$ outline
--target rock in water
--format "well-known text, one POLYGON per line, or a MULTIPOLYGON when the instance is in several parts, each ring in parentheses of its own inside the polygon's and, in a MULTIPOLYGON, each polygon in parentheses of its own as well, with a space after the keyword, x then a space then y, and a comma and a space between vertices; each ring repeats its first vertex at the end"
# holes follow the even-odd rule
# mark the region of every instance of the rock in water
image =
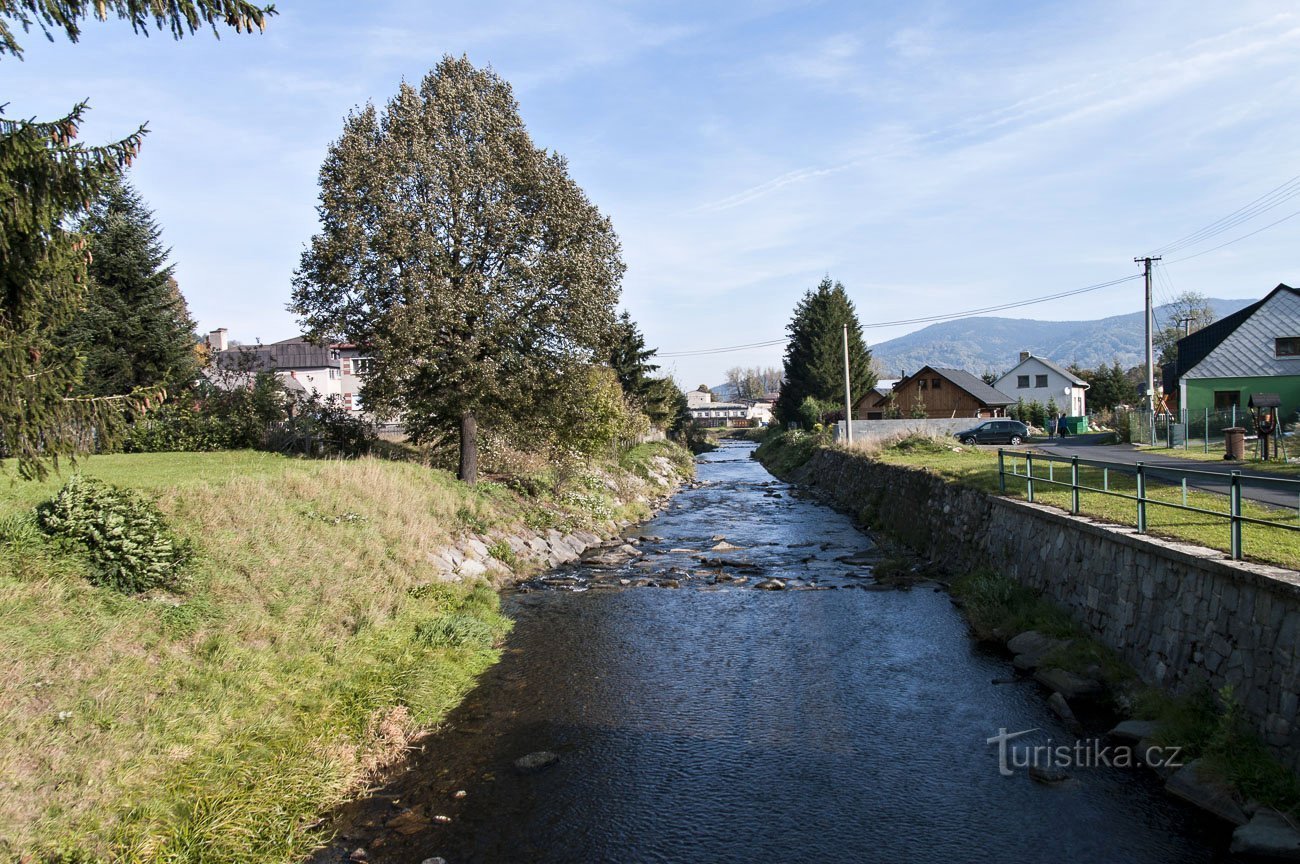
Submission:
POLYGON ((1137 743, 1143 739, 1153 738, 1158 730, 1158 725, 1155 721, 1127 720, 1118 724, 1107 733, 1110 737, 1137 743))
POLYGON ((1194 760, 1175 772, 1166 783, 1166 790, 1177 797, 1238 826, 1247 824, 1247 817, 1226 783, 1220 779, 1209 775, 1201 769, 1200 760, 1194 760))
POLYGON ((1050 785, 1061 783, 1069 779, 1069 775, 1064 771, 1058 768, 1051 766, 1042 767, 1035 765, 1030 767, 1028 772, 1030 777, 1037 782, 1050 785))
POLYGON ((1058 715, 1072 734, 1081 735, 1083 731, 1082 726, 1075 716, 1070 706, 1060 692, 1054 692, 1048 700, 1049 707, 1058 715))
POLYGON ((721 552, 738 550, 743 548, 722 540, 710 548, 710 551, 721 552))
POLYGON ((1260 808, 1246 825, 1236 828, 1233 834, 1230 850, 1232 854, 1250 858, 1285 861, 1300 861, 1300 832, 1278 812, 1269 808, 1260 808))
POLYGON ((1097 681, 1069 671, 1057 668, 1039 669, 1035 674, 1035 680, 1047 687, 1059 693, 1068 700, 1084 699, 1093 698, 1101 695, 1103 686, 1097 681))
POLYGON ((774 578, 770 578, 760 582, 755 585, 756 589, 772 591, 780 590, 784 590, 786 587, 785 583, 780 580, 774 578))
POLYGON ((559 755, 551 751, 536 751, 516 759, 513 764, 517 772, 524 774, 539 771, 549 767, 559 761, 559 755))

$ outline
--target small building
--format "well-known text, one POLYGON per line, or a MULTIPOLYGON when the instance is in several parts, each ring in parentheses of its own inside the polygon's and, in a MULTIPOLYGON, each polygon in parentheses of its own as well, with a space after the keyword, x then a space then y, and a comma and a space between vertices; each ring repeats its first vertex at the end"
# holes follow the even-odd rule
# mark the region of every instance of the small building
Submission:
POLYGON ((266 345, 229 346, 224 327, 211 332, 208 341, 212 361, 205 374, 210 382, 226 389, 250 385, 253 376, 261 372, 272 372, 282 379, 288 389, 317 394, 326 397, 343 395, 340 350, 335 346, 314 344, 299 336, 266 345))
POLYGON ((749 406, 743 403, 711 402, 695 407, 687 407, 692 419, 699 424, 706 427, 720 427, 743 426, 751 425, 748 418, 749 406))
POLYGON ((887 396, 875 400, 869 407, 859 403, 867 412, 884 412, 891 398, 904 418, 912 418, 918 405, 924 405, 925 417, 933 419, 967 417, 1004 417, 1007 407, 1016 401, 972 374, 963 370, 927 366, 899 380, 887 396))
POLYGON ((1279 417, 1290 418, 1300 407, 1300 291, 1280 283, 1264 298, 1179 340, 1176 361, 1162 369, 1165 392, 1172 398, 1177 393, 1176 407, 1186 408, 1189 412, 1245 410, 1252 393, 1276 393, 1280 399, 1279 417))
POLYGON ((863 420, 884 419, 885 409, 894 387, 901 379, 880 379, 873 388, 855 401, 854 410, 854 419, 863 420), (882 407, 875 407, 878 403, 882 407))
POLYGON ((748 404, 748 410, 746 415, 746 419, 750 420, 756 425, 765 426, 770 424, 773 419, 773 414, 774 402, 765 400, 757 400, 748 404))
POLYGON ((1060 411, 1069 416, 1079 417, 1085 415, 1085 393, 1089 386, 1087 382, 1050 360, 1032 355, 1029 351, 1021 351, 1018 364, 998 379, 994 385, 997 390, 1028 402, 1038 402, 1046 407, 1049 400, 1054 400, 1060 411))
POLYGON ((688 409, 698 408, 713 402, 713 394, 709 388, 705 385, 701 385, 696 390, 688 391, 686 395, 688 409))

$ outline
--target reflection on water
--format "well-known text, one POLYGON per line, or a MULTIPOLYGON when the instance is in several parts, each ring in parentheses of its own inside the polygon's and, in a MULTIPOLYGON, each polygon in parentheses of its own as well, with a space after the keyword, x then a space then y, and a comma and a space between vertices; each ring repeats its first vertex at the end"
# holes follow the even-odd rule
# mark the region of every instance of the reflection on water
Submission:
POLYGON ((996 749, 985 742, 1000 729, 1034 729, 1058 741, 1072 741, 1032 682, 992 684, 1010 674, 1006 660, 975 647, 946 595, 926 586, 907 591, 851 590, 871 581, 867 564, 873 543, 843 516, 794 494, 747 457, 751 447, 737 443, 701 458, 698 487, 682 492, 667 511, 642 528, 641 557, 573 574, 579 587, 656 579, 673 567, 680 570, 680 589, 637 587, 520 592, 507 603, 518 622, 503 660, 389 790, 359 811, 350 838, 369 843, 370 861, 420 861, 437 854, 452 862, 1010 861, 1165 862, 1210 861, 1221 838, 1137 770, 1082 769, 1060 786, 1037 785, 1024 774, 999 776, 996 749), (761 572, 741 584, 716 581, 722 567, 699 564, 716 537, 741 548, 727 553, 761 572), (381 830, 385 819, 406 808, 451 819, 407 835, 381 830), (560 761, 543 771, 521 776, 510 767, 514 758, 536 750, 556 751, 560 761), (772 576, 827 590, 755 591, 755 581, 772 576))

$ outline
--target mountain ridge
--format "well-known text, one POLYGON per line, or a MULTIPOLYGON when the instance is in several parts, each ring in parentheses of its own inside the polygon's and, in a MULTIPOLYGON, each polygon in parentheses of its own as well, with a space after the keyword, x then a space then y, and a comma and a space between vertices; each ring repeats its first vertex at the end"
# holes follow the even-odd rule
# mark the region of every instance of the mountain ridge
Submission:
MULTIPOLYGON (((1004 373, 1018 363, 1020 351, 1027 351, 1065 366, 1075 363, 1088 370, 1117 359, 1123 368, 1129 368, 1145 361, 1143 313, 1139 311, 1100 319, 1071 321, 1047 321, 993 317, 977 317, 937 323, 905 335, 870 346, 885 378, 897 377, 926 365, 963 369, 978 375, 988 372, 1004 373)), ((1256 301, 1254 299, 1208 299, 1218 320, 1256 301)), ((1166 321, 1169 306, 1156 307, 1156 322, 1166 321)))

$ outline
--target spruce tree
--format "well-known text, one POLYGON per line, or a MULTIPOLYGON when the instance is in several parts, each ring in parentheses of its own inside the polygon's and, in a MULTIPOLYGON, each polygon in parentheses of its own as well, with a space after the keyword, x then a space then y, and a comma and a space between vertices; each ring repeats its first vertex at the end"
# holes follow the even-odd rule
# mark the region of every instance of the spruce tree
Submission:
POLYGON ((652 381, 650 374, 658 370, 658 366, 648 362, 657 352, 646 347, 644 338, 629 312, 623 311, 619 317, 614 327, 609 355, 609 362, 626 394, 634 399, 645 399, 652 381))
MULTIPOLYGON (((108 146, 88 146, 74 142, 88 105, 82 101, 62 118, 50 121, 0 119, 0 457, 16 457, 19 477, 40 478, 63 456, 69 456, 111 439, 121 426, 125 409, 146 407, 156 394, 140 390, 106 397, 78 396, 82 363, 63 335, 86 301, 89 260, 86 240, 69 227, 139 152, 144 127, 108 146)), ((75 43, 83 20, 92 13, 102 21, 112 15, 130 22, 135 32, 147 32, 150 22, 178 38, 202 25, 224 24, 240 33, 263 27, 272 7, 261 8, 241 0, 96 0, 0 0, 0 56, 22 57, 17 32, 38 29, 49 38, 58 29, 75 43)))
POLYGON ((79 390, 83 394, 105 396, 162 384, 173 385, 186 383, 196 374, 194 325, 167 260, 170 251, 161 244, 161 231, 148 208, 128 182, 114 177, 80 225, 90 252, 88 303, 66 333, 71 345, 84 359, 84 375, 79 390))
POLYGON ((855 401, 876 385, 877 378, 871 367, 871 353, 864 342, 854 306, 843 286, 826 278, 813 290, 807 292, 797 305, 792 320, 787 326, 789 337, 784 360, 784 376, 776 406, 777 417, 784 423, 801 419, 800 409, 806 399, 811 397, 819 401, 842 404, 844 396, 843 326, 847 323, 851 386, 855 401))

